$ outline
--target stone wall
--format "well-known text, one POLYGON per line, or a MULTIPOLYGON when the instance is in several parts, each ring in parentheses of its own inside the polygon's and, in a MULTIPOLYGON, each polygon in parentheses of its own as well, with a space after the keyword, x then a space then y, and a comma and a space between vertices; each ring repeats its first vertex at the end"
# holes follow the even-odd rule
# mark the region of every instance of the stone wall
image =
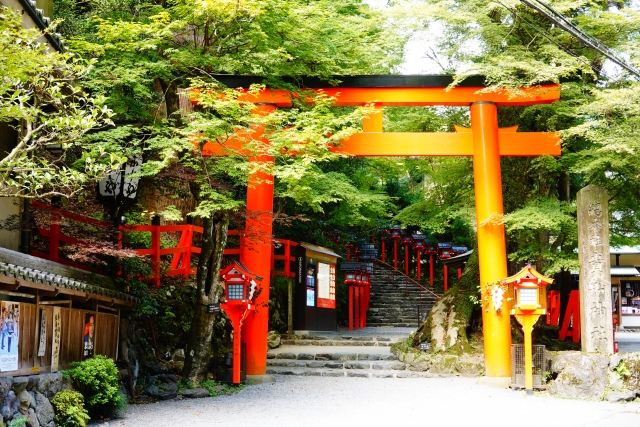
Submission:
POLYGON ((26 377, 0 378, 0 425, 7 425, 14 419, 27 418, 26 427, 55 427, 54 419, 54 409, 49 401, 62 389, 63 381, 62 374, 59 372, 26 377))

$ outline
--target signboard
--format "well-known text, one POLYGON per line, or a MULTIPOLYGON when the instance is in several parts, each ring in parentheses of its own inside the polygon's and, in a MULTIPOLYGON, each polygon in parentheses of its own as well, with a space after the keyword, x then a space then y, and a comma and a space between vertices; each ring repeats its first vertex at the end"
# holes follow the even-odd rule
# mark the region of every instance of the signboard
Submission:
POLYGON ((207 314, 214 314, 218 312, 220 312, 220 303, 216 303, 212 304, 208 304, 207 307, 207 314))
POLYGON ((53 307, 53 325, 52 348, 52 352, 51 371, 54 372, 58 370, 59 360, 60 347, 61 343, 61 318, 60 307, 53 307))
POLYGON ((316 269, 314 264, 308 264, 306 270, 307 271, 306 278, 307 294, 306 305, 309 307, 313 307, 317 304, 315 303, 316 289, 316 269))
POLYGON ((92 357, 94 353, 95 341, 95 337, 94 333, 95 329, 95 314, 87 313, 85 315, 85 321, 83 339, 83 358, 88 358, 92 357))
POLYGON ((44 357, 46 350, 46 340, 47 318, 47 311, 44 309, 40 309, 40 324, 39 341, 37 357, 44 357))
POLYGON ((15 302, 1 301, 0 326, 0 336, 1 340, 0 347, 0 372, 13 371, 18 370, 19 336, 20 304, 15 302))
POLYGON ((520 298, 520 302, 519 300, 520 305, 529 305, 534 306, 538 304, 538 300, 537 296, 538 290, 535 288, 520 288, 519 290, 520 298))
POLYGON ((331 265, 323 263, 318 263, 317 286, 318 297, 317 306, 324 308, 335 308, 336 305, 335 300, 335 265, 331 265))

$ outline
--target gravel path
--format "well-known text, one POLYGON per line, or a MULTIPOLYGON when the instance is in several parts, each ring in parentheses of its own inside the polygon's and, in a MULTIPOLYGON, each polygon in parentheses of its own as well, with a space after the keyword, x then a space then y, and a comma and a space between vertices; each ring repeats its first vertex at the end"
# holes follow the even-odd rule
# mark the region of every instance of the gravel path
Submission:
POLYGON ((247 426, 272 427, 382 426, 387 427, 397 425, 431 426, 435 425, 481 427, 494 427, 499 425, 580 427, 586 426, 603 427, 640 426, 640 403, 634 402, 625 404, 601 402, 591 402, 557 399, 542 393, 529 397, 520 392, 477 385, 475 379, 463 378, 401 379, 375 379, 277 376, 275 383, 250 386, 233 395, 193 400, 174 401, 131 406, 125 419, 95 424, 104 427, 130 426, 171 427, 247 426))

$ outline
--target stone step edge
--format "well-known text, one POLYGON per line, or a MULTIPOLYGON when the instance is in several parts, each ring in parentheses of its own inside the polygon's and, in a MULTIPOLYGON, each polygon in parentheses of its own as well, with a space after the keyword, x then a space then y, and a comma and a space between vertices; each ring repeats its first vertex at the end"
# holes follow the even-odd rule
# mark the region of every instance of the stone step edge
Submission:
POLYGON ((345 346, 388 347, 392 345, 398 341, 381 342, 383 341, 354 341, 342 340, 338 341, 320 340, 281 340, 281 345, 310 346, 322 347, 331 346, 345 346))
POLYGON ((336 361, 334 362, 343 361, 397 361, 397 356, 391 353, 387 354, 355 353, 340 352, 338 353, 319 353, 315 354, 309 353, 277 353, 267 352, 267 362, 271 360, 286 360, 290 361, 294 360, 299 361, 336 361))
POLYGON ((370 378, 446 378, 456 376, 452 374, 436 374, 428 372, 407 371, 395 370, 337 370, 329 369, 319 370, 299 368, 273 368, 267 367, 267 374, 276 375, 303 376, 341 377, 370 378))
POLYGON ((297 360, 271 359, 267 361, 267 367, 280 368, 320 369, 355 370, 406 370, 407 366, 403 363, 397 360, 373 361, 354 361, 350 360, 340 361, 311 361, 297 360))

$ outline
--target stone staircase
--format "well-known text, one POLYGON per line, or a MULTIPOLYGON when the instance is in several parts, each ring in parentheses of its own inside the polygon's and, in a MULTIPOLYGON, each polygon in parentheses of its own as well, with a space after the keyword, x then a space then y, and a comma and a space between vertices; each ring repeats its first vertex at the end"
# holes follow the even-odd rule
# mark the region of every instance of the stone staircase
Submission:
MULTIPOLYGON (((426 317, 436 300, 434 296, 423 289, 421 294, 421 288, 401 273, 381 264, 376 263, 374 273, 371 277, 371 295, 367 320, 367 326, 417 327, 426 317)), ((429 285, 423 285, 427 289, 429 285)))
POLYGON ((415 329, 398 327, 368 327, 355 331, 323 332, 310 332, 309 335, 292 337, 281 341, 281 346, 268 352, 267 359, 267 374, 310 376, 375 378, 408 378, 433 376, 426 372, 406 371, 406 365, 398 360, 390 350, 392 344, 408 337, 415 329))

